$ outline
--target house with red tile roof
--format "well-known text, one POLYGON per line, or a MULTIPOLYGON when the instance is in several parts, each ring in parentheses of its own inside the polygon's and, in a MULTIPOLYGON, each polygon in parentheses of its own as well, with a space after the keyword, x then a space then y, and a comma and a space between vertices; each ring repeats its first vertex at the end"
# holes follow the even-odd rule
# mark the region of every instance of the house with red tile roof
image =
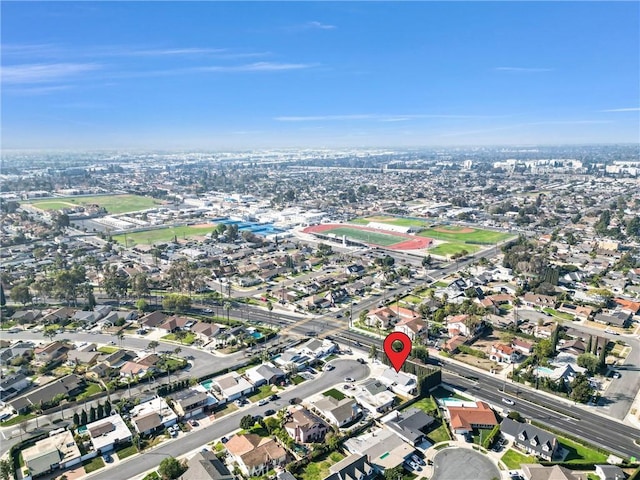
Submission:
POLYGON ((462 406, 450 406, 445 409, 445 414, 448 419, 452 431, 457 434, 464 434, 470 432, 475 428, 484 428, 488 429, 492 428, 499 423, 494 412, 487 403, 478 401, 474 407, 462 406))
POLYGON ((425 321, 420 318, 413 318, 411 319, 403 319, 396 324, 394 331, 398 331, 404 333, 413 341, 418 337, 426 337, 427 329, 427 325, 425 321))
POLYGON ((510 346, 500 343, 498 343, 491 346, 490 360, 495 361, 501 363, 511 363, 516 362, 520 355, 519 352, 510 346))

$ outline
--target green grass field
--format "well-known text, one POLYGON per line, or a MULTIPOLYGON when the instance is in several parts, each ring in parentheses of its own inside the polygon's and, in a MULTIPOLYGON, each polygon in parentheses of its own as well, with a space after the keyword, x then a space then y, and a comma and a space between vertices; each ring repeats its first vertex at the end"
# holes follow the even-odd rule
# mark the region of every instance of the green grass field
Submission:
POLYGON ((414 219, 396 217, 388 216, 372 216, 368 217, 358 218, 350 221, 350 223, 365 225, 370 222, 387 223, 392 225, 403 226, 425 227, 428 223, 426 221, 414 219))
POLYGON ((467 233, 461 233, 461 227, 449 226, 442 226, 435 229, 432 228, 423 230, 418 234, 421 236, 443 240, 449 240, 461 242, 473 242, 483 244, 494 244, 512 237, 513 235, 505 233, 479 229, 471 229, 474 231, 467 233), (438 230, 450 230, 446 232, 438 230))
POLYGON ((501 458, 504 463, 508 469, 519 469, 522 463, 538 463, 536 457, 532 456, 524 455, 510 448, 501 458))
POLYGON ((338 452, 331 452, 331 453, 307 465, 300 473, 298 478, 302 480, 320 480, 327 477, 330 474, 329 470, 330 466, 340 461, 346 457, 338 452))
POLYGON ((583 463, 606 463, 607 455, 604 454, 584 445, 579 444, 566 438, 558 437, 558 441, 561 447, 569 451, 569 453, 565 459, 566 462, 583 463))
POLYGON ((37 200, 29 203, 35 207, 45 210, 57 210, 69 207, 96 204, 105 208, 109 214, 116 214, 134 212, 151 208, 161 203, 153 198, 141 196, 125 194, 123 195, 109 195, 101 196, 75 197, 62 197, 53 199, 37 200))
POLYGON ((470 254, 477 252, 481 248, 476 245, 462 243, 446 242, 447 243, 442 243, 428 250, 428 253, 435 255, 443 256, 447 256, 452 255, 465 250, 470 254))
POLYGON ((374 232, 362 230, 356 228, 344 227, 339 227, 324 231, 321 233, 325 235, 332 233, 339 237, 344 235, 348 238, 365 243, 383 246, 387 246, 402 242, 407 240, 407 238, 398 236, 391 234, 374 232))
MULTIPOLYGON (((140 244, 152 245, 158 243, 165 243, 171 241, 176 237, 180 240, 195 236, 203 236, 217 228, 214 224, 204 226, 183 226, 164 228, 130 233, 126 235, 127 246, 129 247, 140 244)), ((119 243, 124 245, 125 241, 125 234, 113 236, 113 239, 119 243)))

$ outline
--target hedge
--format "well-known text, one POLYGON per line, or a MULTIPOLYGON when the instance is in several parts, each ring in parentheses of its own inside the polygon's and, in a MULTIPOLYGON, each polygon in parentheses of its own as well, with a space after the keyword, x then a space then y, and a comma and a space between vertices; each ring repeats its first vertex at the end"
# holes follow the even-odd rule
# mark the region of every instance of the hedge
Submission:
POLYGON ((495 438, 499 435, 500 431, 500 427, 499 425, 495 425, 488 435, 484 440, 482 444, 483 448, 487 449, 491 448, 491 447, 494 442, 495 438))

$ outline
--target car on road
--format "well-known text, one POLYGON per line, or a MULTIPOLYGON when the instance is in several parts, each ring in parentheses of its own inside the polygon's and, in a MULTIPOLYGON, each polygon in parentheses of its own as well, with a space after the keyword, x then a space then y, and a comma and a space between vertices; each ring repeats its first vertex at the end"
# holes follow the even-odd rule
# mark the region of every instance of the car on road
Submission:
POLYGON ((269 397, 270 402, 271 401, 274 401, 279 399, 279 396, 275 394, 274 394, 269 397))
POLYGON ((501 401, 506 404, 511 405, 515 405, 515 402, 513 400, 506 398, 502 398, 501 401))
POLYGON ((615 379, 619 379, 621 376, 621 374, 617 371, 613 373, 612 377, 615 379))
POLYGON ((344 382, 348 383, 356 381, 353 379, 355 378, 349 377, 345 377, 344 380, 344 382))
POLYGON ((367 363, 365 359, 361 358, 359 358, 358 357, 357 362, 361 364, 365 364, 367 363))
POLYGON ((300 404, 303 401, 299 398, 296 397, 289 400, 289 404, 292 405, 300 404))
POLYGON ((208 309, 204 309, 203 312, 208 314, 213 313, 213 310, 206 308, 208 309))
POLYGON ((269 401, 267 398, 263 398, 265 399, 261 399, 258 403, 258 406, 262 406, 266 405, 269 401))
POLYGON ((269 409, 265 411, 265 416, 270 416, 275 414, 277 412, 273 409, 269 409))
POLYGON ((116 345, 115 341, 111 341, 110 340, 109 345, 116 345))
POLYGON ((338 319, 342 318, 344 316, 341 314, 337 314, 336 317, 338 319))
POLYGON ((615 331, 611 329, 605 329, 604 332, 608 334, 614 335, 618 335, 618 332, 615 331))

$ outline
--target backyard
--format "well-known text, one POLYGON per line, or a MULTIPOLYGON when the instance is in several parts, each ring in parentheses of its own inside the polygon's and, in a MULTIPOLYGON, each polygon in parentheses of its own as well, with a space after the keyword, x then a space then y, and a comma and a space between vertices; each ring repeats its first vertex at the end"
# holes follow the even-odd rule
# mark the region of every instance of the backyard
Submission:
POLYGON ((300 473, 298 477, 302 480, 321 480, 329 476, 329 467, 345 458, 344 455, 338 452, 331 452, 331 453, 318 459, 318 460, 308 464, 300 473))

